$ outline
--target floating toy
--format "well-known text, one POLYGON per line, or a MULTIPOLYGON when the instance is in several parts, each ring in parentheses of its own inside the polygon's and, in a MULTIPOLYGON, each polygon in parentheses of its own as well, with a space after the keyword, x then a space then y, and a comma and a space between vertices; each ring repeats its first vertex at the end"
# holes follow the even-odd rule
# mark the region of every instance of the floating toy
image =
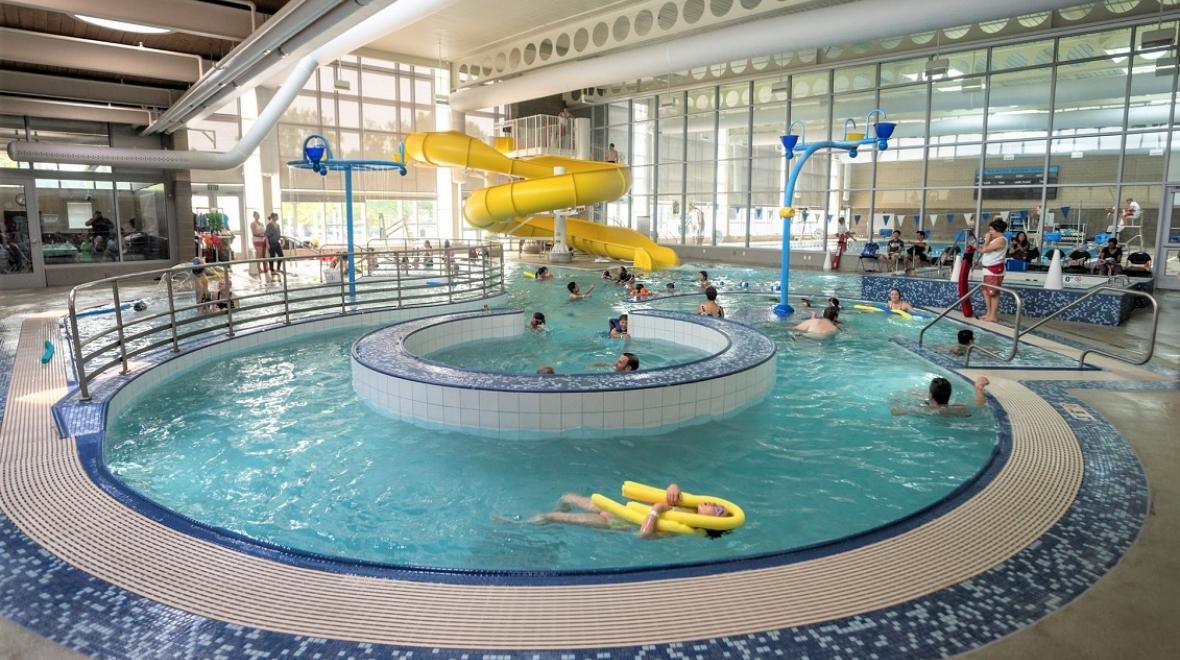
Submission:
POLYGON ((524 271, 522 274, 525 278, 530 279, 535 279, 535 273, 528 271, 524 271))
MULTIPOLYGON (((662 513, 657 523, 657 528, 660 532, 686 534, 703 534, 705 530, 729 531, 740 527, 745 521, 744 511, 734 503, 720 498, 681 492, 680 507, 662 513), (702 515, 695 512, 695 508, 704 501, 722 505, 730 515, 721 517, 702 515)), ((591 499, 594 505, 604 511, 638 525, 642 525, 651 508, 650 504, 666 501, 666 490, 626 480, 622 487, 622 497, 634 500, 625 506, 600 494, 594 493, 591 499)))
POLYGON ((912 311, 907 311, 899 309, 890 309, 887 305, 880 303, 864 303, 860 304, 854 304, 853 308, 858 310, 870 312, 890 312, 907 320, 912 320, 916 319, 923 320, 927 320, 931 317, 912 311))
POLYGON ((446 281, 436 280, 426 280, 425 285, 431 287, 437 287, 446 285, 446 281))
POLYGON ((879 306, 881 307, 865 304, 854 304, 853 308, 861 311, 872 312, 883 312, 888 310, 885 306, 879 306))
MULTIPOLYGON (((93 316, 115 312, 115 307, 112 305, 108 305, 87 309, 76 313, 75 316, 80 317, 93 316)), ((119 307, 120 310, 126 310, 134 307, 138 312, 147 307, 146 301, 141 300, 129 301, 131 302, 122 303, 119 307)))
POLYGON ((44 340, 44 351, 40 359, 42 365, 47 364, 54 358, 55 351, 55 347, 51 340, 44 340))

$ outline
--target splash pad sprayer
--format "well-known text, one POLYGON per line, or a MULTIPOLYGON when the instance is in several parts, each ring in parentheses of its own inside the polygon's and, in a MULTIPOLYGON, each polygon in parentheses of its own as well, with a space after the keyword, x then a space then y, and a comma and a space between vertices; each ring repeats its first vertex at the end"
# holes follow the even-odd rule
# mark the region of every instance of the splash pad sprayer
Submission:
POLYGON ((345 207, 347 250, 348 286, 350 299, 355 300, 356 292, 355 258, 352 179, 352 171, 382 171, 397 170, 403 177, 407 174, 404 143, 399 146, 400 161, 346 159, 338 160, 334 158, 328 140, 320 134, 310 134, 303 142, 301 159, 288 161, 287 166, 314 171, 324 177, 331 171, 343 171, 345 188, 345 207))
POLYGON ((779 137, 784 149, 784 157, 789 161, 797 155, 799 156, 790 170, 779 215, 784 220, 781 256, 781 267, 779 287, 780 301, 772 310, 779 317, 787 317, 795 311, 788 303, 791 222, 796 210, 792 206, 796 182, 805 162, 818 150, 844 150, 852 159, 857 156, 859 148, 865 145, 875 146, 878 151, 885 151, 896 127, 896 123, 884 121, 886 114, 882 109, 873 109, 866 116, 866 132, 871 125, 873 137, 856 131, 856 122, 852 119, 845 120, 843 140, 827 140, 809 144, 805 140, 805 125, 800 121, 793 121, 788 128, 788 133, 779 137), (878 121, 872 122, 876 114, 878 121))

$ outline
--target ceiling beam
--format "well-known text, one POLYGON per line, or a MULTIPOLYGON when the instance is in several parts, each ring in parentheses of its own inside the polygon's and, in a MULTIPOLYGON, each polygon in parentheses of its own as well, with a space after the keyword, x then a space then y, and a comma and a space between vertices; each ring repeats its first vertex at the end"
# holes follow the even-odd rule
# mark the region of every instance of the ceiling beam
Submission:
POLYGON ((157 108, 167 108, 183 92, 172 90, 145 86, 96 81, 39 73, 0 70, 0 93, 25 96, 106 103, 157 108))
POLYGON ((254 31, 256 16, 253 9, 239 8, 203 2, 199 0, 93 0, 4 0, 9 4, 75 15, 79 14, 132 23, 232 41, 242 41, 254 31))
POLYGON ((75 38, 8 28, 0 28, 0 60, 4 60, 74 69, 80 69, 147 78, 191 83, 199 80, 205 64, 199 56, 75 38))
POLYGON ((0 113, 8 115, 39 117, 146 126, 152 122, 152 114, 147 110, 101 106, 88 104, 64 102, 18 96, 0 95, 0 113))

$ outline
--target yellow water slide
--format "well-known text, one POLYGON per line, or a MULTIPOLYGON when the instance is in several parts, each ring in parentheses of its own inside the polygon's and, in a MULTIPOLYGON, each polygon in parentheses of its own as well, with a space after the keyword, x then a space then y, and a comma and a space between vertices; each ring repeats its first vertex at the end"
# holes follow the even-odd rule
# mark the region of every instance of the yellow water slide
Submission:
MULTIPOLYGON (((472 225, 486 231, 531 238, 551 238, 554 234, 554 217, 548 213, 554 210, 612 201, 624 195, 631 184, 629 167, 613 163, 548 156, 526 159, 510 158, 479 140, 458 132, 420 132, 410 134, 405 141, 406 158, 436 166, 459 167, 489 171, 516 177, 516 181, 481 189, 472 193, 463 207, 464 218, 472 225), (554 167, 565 167, 565 174, 554 175, 554 167)), ((674 250, 658 245, 642 234, 633 230, 600 224, 569 216, 566 220, 566 237, 569 247, 591 254, 632 261, 637 269, 652 270, 676 266, 679 262, 674 250)))

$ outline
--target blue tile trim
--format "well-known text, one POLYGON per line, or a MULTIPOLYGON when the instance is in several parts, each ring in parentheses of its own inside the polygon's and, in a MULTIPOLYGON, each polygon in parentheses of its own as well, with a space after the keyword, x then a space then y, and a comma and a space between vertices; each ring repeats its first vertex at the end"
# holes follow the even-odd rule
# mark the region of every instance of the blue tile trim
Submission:
MULTIPOLYGON (((774 358, 777 352, 774 341, 763 333, 747 325, 691 314, 648 309, 631 312, 633 317, 665 318, 715 329, 727 338, 727 345, 721 351, 701 359, 681 364, 626 373, 594 373, 543 375, 495 372, 462 368, 417 356, 405 349, 404 343, 415 334, 439 325, 485 315, 482 311, 424 317, 375 330, 357 339, 350 351, 353 360, 368 369, 391 377, 427 384, 457 388, 516 392, 561 393, 628 390, 678 385, 714 379, 754 368, 774 358)), ((521 314, 521 310, 493 311, 498 316, 521 314)))
MULTIPOLYGON (((869 275, 862 278, 862 297, 874 300, 885 300, 890 288, 898 288, 906 300, 918 305, 945 308, 958 300, 957 283, 947 280, 879 275, 869 275)), ((1112 326, 1118 326, 1129 317, 1134 305, 1134 298, 1125 294, 1101 293, 1066 311, 1059 318, 1066 321, 1073 321, 1112 326)), ((1044 317, 1085 295, 1087 289, 1069 289, 1055 290, 1017 285, 1005 285, 1020 292, 1024 307, 1024 314, 1034 317, 1044 317)), ((1008 296, 1000 296, 1000 313, 1015 314, 1014 300, 1008 296)), ((978 310, 983 308, 983 293, 979 290, 970 300, 978 310)))
POLYGON ((857 616, 786 629, 682 643, 595 649, 536 651, 503 651, 389 646, 296 636, 232 625, 180 611, 127 592, 72 567, 36 546, 0 514, 0 614, 76 651, 103 657, 257 657, 262 655, 308 657, 397 657, 553 659, 699 658, 838 657, 906 658, 942 657, 968 651, 1025 627, 1076 598, 1116 563, 1133 542, 1147 515, 1146 478, 1132 449, 1106 420, 1067 393, 1068 388, 1179 389, 1178 383, 1025 382, 1054 406, 1070 404, 1092 419, 1065 418, 1078 438, 1087 467, 1076 501, 1049 532, 1005 562, 955 586, 891 607, 857 616))

